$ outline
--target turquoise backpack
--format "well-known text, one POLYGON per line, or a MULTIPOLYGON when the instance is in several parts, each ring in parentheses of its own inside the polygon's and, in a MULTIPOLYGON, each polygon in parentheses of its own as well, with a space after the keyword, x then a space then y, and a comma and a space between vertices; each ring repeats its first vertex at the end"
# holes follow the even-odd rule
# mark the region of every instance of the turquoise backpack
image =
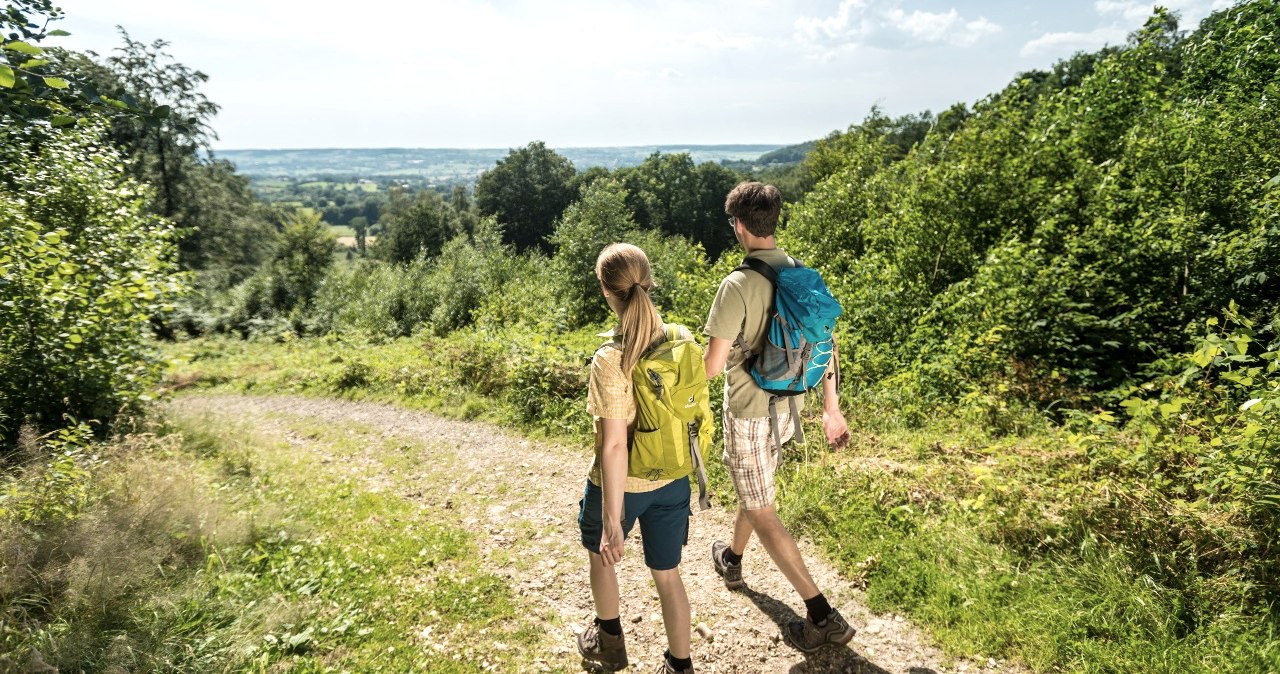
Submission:
POLYGON ((797 441, 803 441, 803 433, 794 397, 818 387, 833 357, 834 343, 832 336, 836 320, 842 313, 842 307, 832 295, 818 272, 792 259, 793 266, 776 269, 758 258, 746 258, 736 270, 755 272, 769 280, 775 291, 768 322, 768 330, 764 346, 759 353, 752 353, 740 336, 736 343, 747 355, 746 368, 756 384, 769 393, 769 414, 775 441, 780 447, 781 443, 777 422, 776 403, 779 398, 788 397, 797 441))

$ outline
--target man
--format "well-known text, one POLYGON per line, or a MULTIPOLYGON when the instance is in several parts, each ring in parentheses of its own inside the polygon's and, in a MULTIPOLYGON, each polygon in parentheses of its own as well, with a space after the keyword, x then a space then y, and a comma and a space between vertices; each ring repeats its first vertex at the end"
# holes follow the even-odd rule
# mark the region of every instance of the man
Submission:
MULTIPOLYGON (((740 500, 730 544, 716 541, 712 547, 713 565, 729 589, 743 588, 741 560, 753 532, 806 605, 807 617, 787 625, 783 632, 790 644, 808 653, 827 643, 847 644, 855 632, 815 585, 795 541, 776 515, 774 477, 781 453, 769 419, 769 393, 757 386, 747 371, 745 346, 752 353, 759 353, 767 337, 767 328, 774 292, 771 282, 754 271, 735 270, 722 281, 710 311, 705 330, 710 339, 704 358, 708 380, 725 371, 724 417, 725 461, 740 500)), ((743 182, 727 195, 725 207, 736 237, 749 258, 757 258, 777 269, 794 265, 794 261, 776 245, 775 232, 781 209, 781 196, 776 187, 756 182, 743 182)), ((840 411, 834 365, 823 378, 823 425, 827 440, 836 449, 849 441, 847 422, 840 411)), ((793 425, 787 404, 779 408, 777 423, 783 443, 792 438, 793 425)))

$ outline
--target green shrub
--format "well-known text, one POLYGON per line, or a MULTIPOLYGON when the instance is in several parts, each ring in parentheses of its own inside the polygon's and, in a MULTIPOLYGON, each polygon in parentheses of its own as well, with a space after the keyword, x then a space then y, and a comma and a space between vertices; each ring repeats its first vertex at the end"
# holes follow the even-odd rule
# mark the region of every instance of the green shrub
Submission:
POLYGON ((538 426, 556 434, 581 436, 589 425, 585 412, 585 405, 588 373, 583 356, 563 347, 517 344, 514 349, 506 398, 512 406, 517 422, 538 426))
POLYGON ((355 333, 388 337, 406 336, 413 333, 417 327, 428 322, 436 306, 437 295, 428 291, 429 263, 421 260, 401 265, 362 260, 352 265, 335 267, 321 282, 309 318, 310 333, 355 333))
POLYGON ((19 425, 26 422, 45 432, 63 425, 65 417, 106 422, 98 428, 105 429, 119 412, 145 399, 148 387, 158 378, 160 366, 146 341, 152 319, 167 312, 184 288, 185 277, 176 270, 173 228, 144 211, 148 192, 126 176, 123 157, 98 139, 103 130, 92 125, 81 129, 43 131, 44 138, 26 147, 7 126, 0 134, 0 155, 4 168, 0 172, 0 352, 7 355, 0 360, 0 418, 9 420, 0 430, 0 448, 12 447, 19 425))
POLYGON ((1174 359, 1169 365, 1181 371, 1133 388, 1120 405, 1127 418, 1122 421, 1108 411, 1092 415, 1075 440, 1087 449, 1093 481, 1091 499, 1083 504, 1079 515, 1087 526, 1101 535, 1122 537, 1128 547, 1160 556, 1161 562, 1144 566, 1149 574, 1170 585, 1185 587, 1191 597, 1210 612, 1243 598, 1257 607, 1280 603, 1280 551, 1274 533, 1280 526, 1280 406, 1280 341, 1275 334, 1280 321, 1260 330, 1232 304, 1221 325, 1217 319, 1206 321, 1206 332, 1195 351, 1174 359))

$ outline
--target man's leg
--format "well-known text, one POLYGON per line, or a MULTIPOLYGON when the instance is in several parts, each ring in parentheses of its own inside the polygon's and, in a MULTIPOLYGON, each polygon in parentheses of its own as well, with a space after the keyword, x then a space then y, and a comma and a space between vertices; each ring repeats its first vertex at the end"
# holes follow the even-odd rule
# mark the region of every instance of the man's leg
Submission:
POLYGON ((685 587, 680 574, 679 567, 666 570, 650 570, 655 583, 661 603, 664 625, 668 641, 668 650, 674 658, 683 659, 690 657, 690 642, 691 624, 690 609, 685 587))
POLYGON ((730 547, 732 552, 740 557, 744 553, 747 546, 754 531, 754 527, 745 509, 740 505, 737 510, 734 523, 732 541, 730 547))
MULTIPOLYGON (((804 600, 812 599, 818 595, 819 591, 810 574, 795 541, 779 519, 774 506, 770 506, 749 510, 739 509, 738 518, 747 522, 749 536, 751 529, 757 534, 762 544, 776 565, 804 600)), ((738 528, 735 523, 735 544, 736 546, 738 528)))

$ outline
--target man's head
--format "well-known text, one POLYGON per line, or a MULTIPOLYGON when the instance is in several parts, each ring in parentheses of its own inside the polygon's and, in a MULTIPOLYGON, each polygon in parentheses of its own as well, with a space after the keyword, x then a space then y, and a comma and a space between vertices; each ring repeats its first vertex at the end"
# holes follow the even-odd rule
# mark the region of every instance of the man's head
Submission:
POLYGON ((781 195, 776 187, 758 182, 742 182, 735 186, 727 196, 725 204, 726 214, 739 220, 748 233, 756 237, 765 238, 774 235, 782 205, 781 195))

